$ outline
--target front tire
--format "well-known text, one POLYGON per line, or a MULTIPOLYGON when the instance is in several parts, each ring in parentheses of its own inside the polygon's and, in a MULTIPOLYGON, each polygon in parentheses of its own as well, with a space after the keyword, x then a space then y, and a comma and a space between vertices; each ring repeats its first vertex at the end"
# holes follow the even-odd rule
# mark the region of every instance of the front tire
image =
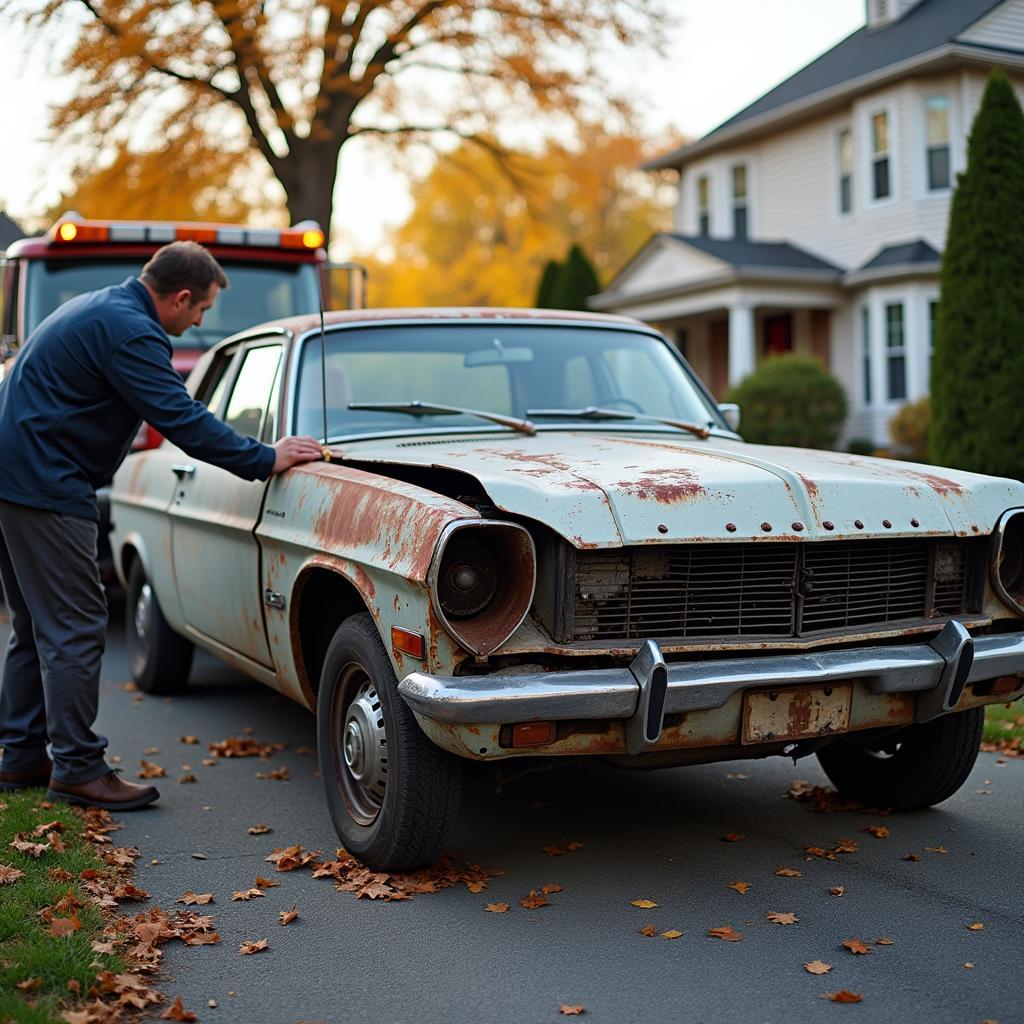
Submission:
POLYGON ((133 680, 141 691, 151 694, 168 694, 178 692, 186 688, 194 654, 193 644, 172 630, 164 618, 154 590, 147 578, 141 560, 137 558, 131 567, 125 606, 125 619, 127 642, 132 668, 133 680))
POLYGON ((913 725, 870 746, 857 744, 853 739, 837 739, 817 753, 821 767, 843 796, 873 807, 889 807, 899 811, 920 809, 940 803, 951 796, 963 785, 975 765, 981 742, 985 708, 979 707, 962 712, 945 715, 923 724, 913 725))
POLYGON ((364 613, 347 618, 337 630, 326 653, 317 700, 317 729, 319 761, 329 812, 345 849, 375 870, 390 871, 412 870, 430 864, 438 856, 457 815, 461 784, 461 762, 428 740, 397 690, 397 678, 370 614, 364 613))

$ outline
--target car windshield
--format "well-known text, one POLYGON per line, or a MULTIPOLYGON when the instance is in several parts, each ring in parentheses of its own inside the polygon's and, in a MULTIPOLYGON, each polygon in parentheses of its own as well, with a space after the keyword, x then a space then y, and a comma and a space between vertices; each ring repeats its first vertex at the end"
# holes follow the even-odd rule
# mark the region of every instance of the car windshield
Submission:
POLYGON ((329 330, 325 338, 326 360, 322 367, 320 337, 308 335, 302 350, 295 397, 296 433, 324 436, 323 394, 326 390, 327 436, 334 439, 356 435, 458 428, 489 431, 507 429, 466 413, 415 415, 416 410, 349 408, 354 404, 420 403, 442 406, 454 406, 523 418, 533 409, 547 410, 539 429, 564 428, 565 423, 608 430, 652 430, 650 422, 626 419, 597 422, 579 413, 594 406, 723 427, 716 409, 663 339, 640 331, 587 325, 575 326, 493 320, 487 323, 422 323, 329 330))
MULTIPOLYGON (((220 260, 229 280, 229 288, 219 295, 212 309, 205 314, 201 328, 192 328, 174 342, 176 348, 206 348, 227 336, 259 323, 278 318, 317 311, 319 294, 316 270, 312 264, 278 263, 248 263, 220 260)), ((46 316, 67 300, 82 293, 121 283, 129 276, 138 276, 146 258, 132 259, 79 261, 53 260, 31 261, 26 294, 27 333, 31 333, 46 316)))

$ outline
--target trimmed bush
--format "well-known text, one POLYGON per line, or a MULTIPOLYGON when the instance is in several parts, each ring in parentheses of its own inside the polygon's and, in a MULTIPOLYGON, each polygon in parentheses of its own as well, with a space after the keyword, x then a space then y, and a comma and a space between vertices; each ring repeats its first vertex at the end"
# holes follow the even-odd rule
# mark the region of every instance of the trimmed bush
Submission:
POLYGON ((936 319, 931 377, 932 421, 929 452, 934 463, 985 473, 1024 479, 1024 402, 1020 397, 1024 376, 1024 116, 1007 76, 998 70, 991 74, 969 137, 967 169, 959 177, 951 208, 948 236, 941 267, 941 295, 936 319))
POLYGON ((553 297, 556 286, 561 270, 561 266, 557 261, 549 260, 545 266, 537 289, 536 308, 554 308, 553 297))
POLYGON ((875 454, 876 446, 872 440, 868 438, 851 438, 848 443, 847 449, 850 454, 869 456, 875 454))
POLYGON ((602 290, 596 272, 579 245, 572 245, 566 260, 561 266, 550 295, 551 308, 571 310, 587 310, 586 299, 602 290))
POLYGON ((795 355, 770 357, 754 372, 729 391, 723 401, 739 403, 741 410, 741 433, 749 442, 825 449, 834 448, 846 416, 847 406, 845 393, 839 381, 825 370, 815 358, 795 355))
POLYGON ((892 442, 892 455, 897 458, 926 463, 929 459, 929 451, 928 444, 931 414, 929 397, 925 397, 913 402, 905 403, 890 421, 889 431, 892 442))

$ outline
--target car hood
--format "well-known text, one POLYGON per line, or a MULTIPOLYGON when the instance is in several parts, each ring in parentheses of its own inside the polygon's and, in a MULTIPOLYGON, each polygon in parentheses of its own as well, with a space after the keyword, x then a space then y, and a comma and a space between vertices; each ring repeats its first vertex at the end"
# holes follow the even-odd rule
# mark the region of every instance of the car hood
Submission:
POLYGON ((613 547, 618 545, 704 540, 813 540, 871 536, 974 535, 990 533, 1003 510, 1024 504, 1024 485, 1015 481, 895 461, 831 452, 757 445, 717 438, 702 440, 676 435, 589 431, 542 431, 533 436, 499 434, 362 441, 345 445, 344 459, 360 463, 410 467, 445 468, 473 476, 499 509, 545 523, 577 547, 613 547))

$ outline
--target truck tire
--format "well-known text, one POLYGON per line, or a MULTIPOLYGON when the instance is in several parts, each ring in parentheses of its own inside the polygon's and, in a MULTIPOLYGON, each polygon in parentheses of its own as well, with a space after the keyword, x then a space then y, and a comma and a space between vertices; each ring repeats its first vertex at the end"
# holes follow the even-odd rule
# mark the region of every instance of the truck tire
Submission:
POLYGON ((977 707, 966 711, 945 715, 923 724, 913 725, 870 746, 861 745, 850 739, 837 739, 817 753, 821 767, 842 795, 872 807, 911 810, 932 806, 952 796, 966 780, 975 764, 980 747, 984 718, 984 707, 977 707))
POLYGON ((346 619, 334 634, 325 657, 317 703, 317 733, 320 768, 330 816, 345 849, 376 871, 412 870, 429 864, 438 856, 457 815, 461 784, 461 763, 431 742, 423 733, 397 690, 397 679, 371 616, 365 612, 346 619))
POLYGON ((125 626, 133 679, 140 690, 150 694, 170 694, 186 688, 194 654, 193 644, 170 628, 163 616, 155 592, 147 578, 141 560, 136 558, 130 571, 125 607, 125 626))

